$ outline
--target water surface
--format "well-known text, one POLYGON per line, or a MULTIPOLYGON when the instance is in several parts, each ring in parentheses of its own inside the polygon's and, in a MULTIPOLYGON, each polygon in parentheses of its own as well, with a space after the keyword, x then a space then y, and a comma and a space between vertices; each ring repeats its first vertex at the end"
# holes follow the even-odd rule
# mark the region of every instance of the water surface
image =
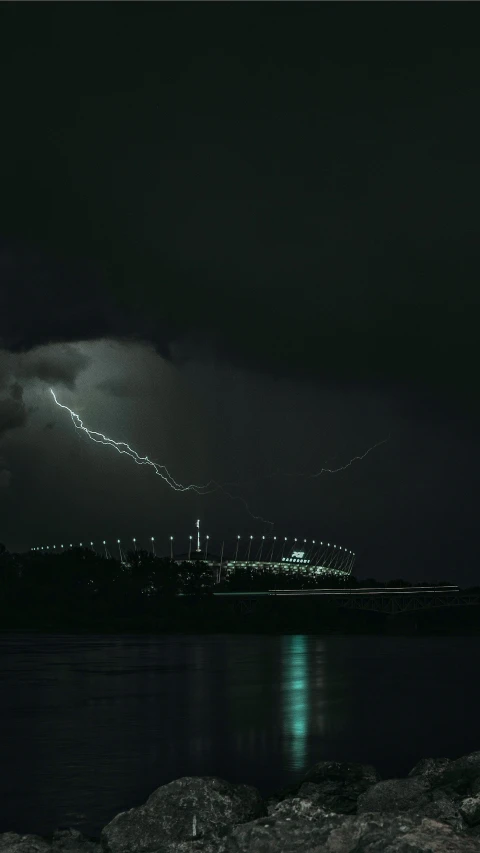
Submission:
POLYGON ((316 761, 326 759, 374 763, 384 778, 406 774, 420 757, 443 756, 454 757, 480 748, 479 704, 480 682, 475 672, 480 650, 480 637, 419 638, 358 636, 343 637, 236 635, 94 636, 8 634, 0 637, 0 670, 2 729, 0 741, 0 831, 48 834, 57 826, 75 826, 87 835, 95 835, 116 813, 143 802, 156 787, 184 775, 217 775, 233 782, 254 783, 265 795, 298 779, 316 761))

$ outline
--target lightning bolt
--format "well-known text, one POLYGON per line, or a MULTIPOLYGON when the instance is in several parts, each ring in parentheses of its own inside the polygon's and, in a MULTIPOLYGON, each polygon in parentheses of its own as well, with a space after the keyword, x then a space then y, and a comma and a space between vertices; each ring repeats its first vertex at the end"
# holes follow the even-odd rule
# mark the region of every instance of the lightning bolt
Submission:
POLYGON ((313 474, 299 475, 300 476, 304 476, 308 478, 316 478, 320 476, 324 473, 337 473, 341 471, 345 470, 351 466, 354 462, 363 460, 368 454, 376 448, 385 443, 390 439, 386 438, 379 441, 375 444, 367 449, 364 454, 355 456, 346 464, 337 468, 332 469, 328 468, 323 468, 319 471, 313 474))
POLYGON ((243 497, 231 494, 220 484, 212 480, 203 486, 194 484, 184 485, 176 481, 165 466, 157 464, 146 456, 142 457, 125 442, 117 442, 101 433, 87 428, 78 414, 65 405, 59 402, 53 390, 49 389, 57 406, 68 411, 76 430, 84 432, 94 442, 112 447, 120 454, 127 455, 134 460, 136 464, 149 466, 175 491, 181 492, 192 491, 200 495, 210 494, 221 490, 229 499, 240 501, 245 507, 250 516, 254 519, 273 526, 274 523, 252 513, 247 503, 243 497))
POLYGON ((241 482, 235 481, 229 481, 226 485, 232 486, 251 485, 265 479, 271 479, 275 477, 286 477, 310 479, 317 478, 326 473, 333 474, 343 471, 349 468, 354 462, 362 460, 377 447, 388 442, 390 437, 381 440, 371 446, 361 455, 357 455, 353 457, 345 464, 336 468, 331 468, 323 467, 318 471, 314 473, 306 472, 288 472, 278 469, 272 472, 250 480, 241 482))
POLYGON ((242 496, 234 495, 226 489, 224 485, 233 486, 240 486, 254 483, 277 476, 295 477, 309 479, 317 478, 324 474, 333 474, 348 469, 355 461, 361 461, 376 448, 387 442, 389 438, 383 439, 370 447, 362 454, 353 457, 345 464, 336 468, 323 467, 316 473, 289 473, 278 470, 270 474, 264 475, 253 480, 241 482, 229 482, 223 485, 213 480, 203 485, 192 484, 184 485, 176 481, 165 466, 157 464, 147 456, 142 457, 125 442, 117 442, 101 433, 87 428, 78 414, 65 405, 59 402, 53 390, 49 389, 57 406, 69 412, 73 423, 77 431, 84 432, 92 441, 113 447, 118 453, 127 455, 134 460, 136 464, 149 466, 175 491, 181 492, 192 491, 199 495, 206 495, 220 491, 232 500, 241 502, 250 516, 254 519, 273 526, 274 522, 272 522, 252 513, 247 502, 242 496))

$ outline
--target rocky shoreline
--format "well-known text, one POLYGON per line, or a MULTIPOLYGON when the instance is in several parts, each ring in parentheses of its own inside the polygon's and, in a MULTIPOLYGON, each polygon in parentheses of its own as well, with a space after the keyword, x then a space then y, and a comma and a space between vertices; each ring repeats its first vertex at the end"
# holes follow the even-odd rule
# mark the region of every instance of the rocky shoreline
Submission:
POLYGON ((118 814, 102 831, 99 839, 88 839, 75 829, 57 829, 51 838, 7 832, 0 835, 0 853, 324 853, 470 853, 480 853, 480 751, 453 760, 444 758, 421 760, 405 778, 381 780, 374 766, 350 763, 323 761, 313 766, 299 783, 264 800, 257 789, 245 784, 236 785, 215 777, 183 777, 156 789, 143 805, 118 814))

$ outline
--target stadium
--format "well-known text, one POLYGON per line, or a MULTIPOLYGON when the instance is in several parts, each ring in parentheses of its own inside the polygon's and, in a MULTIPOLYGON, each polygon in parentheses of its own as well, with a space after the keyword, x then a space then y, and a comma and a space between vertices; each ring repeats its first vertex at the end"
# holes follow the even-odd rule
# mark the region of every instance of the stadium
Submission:
MULTIPOLYGON (((168 538, 168 548, 162 548, 160 539, 149 537, 148 550, 158 557, 167 557, 177 562, 206 562, 214 573, 217 582, 238 570, 259 570, 290 574, 302 574, 327 578, 347 579, 351 574, 355 559, 355 553, 342 546, 321 540, 300 539, 296 537, 239 535, 222 540, 200 533, 200 522, 196 521, 196 535, 190 535, 186 541, 178 540, 173 535, 168 538), (187 545, 187 549, 178 551, 179 543, 187 545)), ((57 552, 79 547, 90 548, 108 558, 118 557, 122 563, 128 564, 128 552, 142 550, 143 545, 136 538, 97 543, 85 541, 56 546, 34 546, 32 550, 57 552)))

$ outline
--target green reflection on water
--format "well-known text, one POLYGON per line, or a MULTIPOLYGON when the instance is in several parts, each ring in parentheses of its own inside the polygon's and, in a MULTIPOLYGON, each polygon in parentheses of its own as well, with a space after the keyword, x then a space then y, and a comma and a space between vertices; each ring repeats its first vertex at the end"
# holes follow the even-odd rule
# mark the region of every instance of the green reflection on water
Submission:
POLYGON ((307 753, 307 741, 309 725, 309 689, 308 666, 308 637, 300 635, 284 636, 284 651, 283 658, 284 662, 283 685, 283 732, 285 739, 285 745, 288 752, 287 763, 292 769, 301 770, 305 765, 307 753))

